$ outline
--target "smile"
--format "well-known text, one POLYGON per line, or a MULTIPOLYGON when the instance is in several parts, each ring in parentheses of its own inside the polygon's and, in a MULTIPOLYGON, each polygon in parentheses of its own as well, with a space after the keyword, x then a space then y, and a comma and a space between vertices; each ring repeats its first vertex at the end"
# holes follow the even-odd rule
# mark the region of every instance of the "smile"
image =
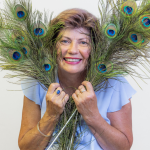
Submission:
POLYGON ((78 59, 74 58, 76 59, 68 58, 64 58, 65 62, 69 64, 76 64, 80 63, 82 59, 78 59))
POLYGON ((66 60, 64 61, 74 62, 78 62, 82 59, 69 59, 63 58, 66 60))

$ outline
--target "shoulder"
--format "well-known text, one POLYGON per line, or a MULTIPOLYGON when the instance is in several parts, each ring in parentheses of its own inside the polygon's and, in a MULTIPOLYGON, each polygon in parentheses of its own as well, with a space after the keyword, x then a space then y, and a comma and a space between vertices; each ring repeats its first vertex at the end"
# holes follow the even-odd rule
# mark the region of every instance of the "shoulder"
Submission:
POLYGON ((45 95, 47 91, 45 91, 43 87, 45 86, 41 84, 36 80, 32 78, 27 78, 23 80, 22 79, 21 84, 22 90, 24 94, 29 100, 33 101, 41 107, 43 98, 45 95))
POLYGON ((100 91, 96 92, 96 95, 98 99, 98 103, 100 109, 101 107, 101 105, 107 109, 107 112, 114 112, 120 110, 125 104, 129 103, 129 99, 132 98, 132 97, 136 92, 125 78, 121 76, 118 76, 112 79, 108 79, 107 84, 106 82, 105 88, 101 89, 100 91))

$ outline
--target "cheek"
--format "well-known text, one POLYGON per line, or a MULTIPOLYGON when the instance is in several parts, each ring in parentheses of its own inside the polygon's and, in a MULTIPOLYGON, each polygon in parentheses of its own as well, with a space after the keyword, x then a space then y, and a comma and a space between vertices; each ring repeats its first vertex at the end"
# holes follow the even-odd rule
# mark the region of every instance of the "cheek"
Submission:
POLYGON ((66 50, 59 47, 57 50, 57 61, 59 65, 59 61, 62 61, 62 59, 65 55, 66 54, 66 50))
POLYGON ((67 49, 61 46, 57 49, 57 55, 62 55, 62 56, 67 53, 67 49))
POLYGON ((88 59, 90 55, 90 50, 83 52, 82 55, 85 59, 88 59))

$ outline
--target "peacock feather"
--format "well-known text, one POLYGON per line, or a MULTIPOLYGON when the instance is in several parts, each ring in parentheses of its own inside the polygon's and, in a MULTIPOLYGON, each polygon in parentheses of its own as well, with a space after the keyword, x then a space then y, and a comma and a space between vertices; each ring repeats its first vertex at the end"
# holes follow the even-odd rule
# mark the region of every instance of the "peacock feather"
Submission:
POLYGON ((100 74, 109 73, 113 68, 113 64, 112 63, 108 61, 109 62, 98 62, 96 65, 97 70, 100 74))
POLYGON ((18 4, 17 4, 14 9, 14 14, 15 14, 17 19, 21 21, 25 20, 28 14, 26 10, 22 5, 18 4))
MULTIPOLYGON (((16 1, 6 1, 7 10, 3 10, 1 13, 1 24, 0 28, 1 32, 0 44, 1 48, 1 52, 2 60, 7 63, 0 66, 4 69, 11 70, 17 72, 18 70, 18 74, 16 76, 20 77, 25 76, 30 77, 41 80, 37 80, 47 88, 49 87, 49 85, 55 81, 55 71, 54 71, 57 65, 56 64, 56 52, 54 51, 53 58, 51 52, 46 48, 44 46, 42 38, 45 36, 47 31, 46 26, 48 27, 48 23, 50 20, 44 25, 44 23, 42 23, 42 17, 41 19, 42 14, 38 11, 32 12, 31 2, 22 0, 20 3, 16 1), (53 71, 50 73, 48 72, 53 71)), ((54 30, 55 26, 53 29, 54 30)))
POLYGON ((46 29, 45 25, 41 22, 37 22, 39 23, 34 23, 32 27, 32 35, 35 37, 40 37, 41 38, 45 36, 46 34, 47 29, 46 29))
POLYGON ((145 30, 149 30, 150 28, 150 14, 144 14, 146 15, 142 15, 139 20, 139 21, 141 25, 145 30))
POLYGON ((133 0, 128 0, 122 4, 121 9, 122 14, 126 17, 130 17, 134 15, 135 15, 135 14, 137 10, 137 5, 135 1, 133 0))
MULTIPOLYGON (((108 82, 108 79, 115 78, 120 75, 129 75, 133 77, 146 78, 150 78, 146 75, 142 76, 132 68, 140 64, 150 72, 149 65, 150 63, 148 59, 149 58, 150 22, 150 0, 143 0, 138 7, 135 0, 118 0, 115 2, 112 0, 106 0, 105 4, 103 0, 99 0, 99 4, 100 19, 97 20, 94 33, 95 39, 91 38, 91 54, 88 66, 87 67, 87 75, 86 80, 91 82, 95 91, 103 89, 108 82)), ((46 13, 44 16, 38 11, 32 12, 32 5, 30 1, 22 0, 17 1, 7 0, 6 3, 6 9, 0 11, 0 60, 4 62, 0 66, 3 70, 10 70, 18 73, 14 76, 23 78, 27 77, 31 77, 37 80, 46 91, 50 84, 56 81, 57 63, 56 44, 60 37, 55 39, 56 42, 53 42, 52 38, 59 30, 63 28, 63 24, 60 22, 54 25, 48 24, 51 22, 51 18, 47 20, 46 13)), ((56 139, 60 149, 74 149, 80 143, 82 131, 80 135, 75 135, 77 126, 80 126, 80 122, 81 116, 76 110, 75 104, 72 98, 70 97, 69 101, 66 105, 65 110, 61 116, 59 122, 56 127, 58 133, 65 126, 64 131, 59 135, 59 139, 56 139), (72 121, 65 125, 70 117, 71 115, 72 121)), ((15 77, 10 75, 9 77, 15 77)))
MULTIPOLYGON (((56 78, 57 66, 56 57, 57 59, 55 44, 51 40, 51 38, 54 34, 56 30, 58 31, 63 26, 60 22, 53 26, 49 26, 49 22, 52 21, 46 18, 42 20, 42 13, 36 11, 32 12, 32 5, 30 1, 20 0, 22 1, 6 1, 7 10, 3 10, 1 13, 1 24, 0 28, 1 32, 0 31, 1 36, 0 41, 0 50, 1 60, 6 63, 0 64, 1 68, 4 70, 9 70, 13 71, 17 74, 8 76, 11 77, 17 77, 22 79, 29 77, 36 79, 45 90, 47 90, 50 84, 56 82, 56 78)), ((69 138, 72 138, 71 148, 74 143, 74 136, 75 130, 77 126, 77 121, 71 121, 68 125, 63 133, 59 138, 58 142, 60 147, 66 149, 66 148, 70 142, 69 138), (67 137, 64 142, 64 136, 67 137), (71 133, 72 130, 72 135, 71 133)), ((72 98, 70 98, 70 103, 67 104, 66 109, 66 113, 62 114, 58 126, 57 124, 58 131, 62 128, 69 118, 72 113, 75 109, 75 105, 72 98)), ((76 117, 79 118, 80 116, 76 111, 76 117)))
POLYGON ((105 29, 105 33, 107 37, 111 39, 111 38, 115 38, 117 36, 117 32, 118 32, 117 28, 114 24, 110 24, 106 26, 105 29))
POLYGON ((142 40, 141 46, 146 46, 149 42, 149 40, 143 37, 143 42, 142 40))
POLYGON ((25 57, 29 57, 30 53, 30 48, 26 45, 22 45, 22 47, 21 47, 23 51, 23 53, 27 56, 25 57))
POLYGON ((142 43, 143 41, 143 39, 142 34, 134 32, 131 32, 130 31, 129 36, 128 38, 130 42, 134 45, 138 45, 142 43))

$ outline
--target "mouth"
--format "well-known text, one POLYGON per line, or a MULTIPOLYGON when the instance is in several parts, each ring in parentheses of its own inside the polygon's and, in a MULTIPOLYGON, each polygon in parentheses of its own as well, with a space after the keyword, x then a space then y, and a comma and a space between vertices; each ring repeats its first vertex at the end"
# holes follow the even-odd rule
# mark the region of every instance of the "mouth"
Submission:
POLYGON ((77 63, 81 62, 82 59, 76 58, 62 58, 64 59, 66 63, 73 64, 79 64, 77 63))
POLYGON ((72 62, 77 62, 81 61, 81 59, 73 58, 64 58, 65 61, 72 62))

